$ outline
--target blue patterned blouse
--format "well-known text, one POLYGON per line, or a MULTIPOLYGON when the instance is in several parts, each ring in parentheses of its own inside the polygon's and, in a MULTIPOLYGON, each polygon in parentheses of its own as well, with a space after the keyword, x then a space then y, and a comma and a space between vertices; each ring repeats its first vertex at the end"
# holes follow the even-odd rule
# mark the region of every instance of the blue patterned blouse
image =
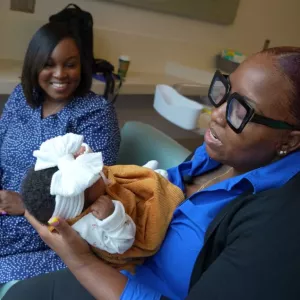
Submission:
MULTIPOLYGON (((50 138, 70 132, 84 135, 86 143, 90 145, 93 151, 102 151, 105 164, 110 165, 116 163, 120 142, 120 134, 117 117, 113 106, 100 96, 90 92, 83 97, 76 97, 58 113, 41 119, 41 108, 33 109, 27 105, 21 85, 18 85, 10 96, 6 104, 0 120, 0 189, 15 191, 19 192, 22 180, 27 170, 34 164, 35 160, 32 154, 33 150, 38 149, 42 142, 50 138)), ((65 267, 57 255, 44 244, 38 235, 24 217, 16 216, 0 216, 0 283, 23 279, 52 271, 58 270, 65 267)))

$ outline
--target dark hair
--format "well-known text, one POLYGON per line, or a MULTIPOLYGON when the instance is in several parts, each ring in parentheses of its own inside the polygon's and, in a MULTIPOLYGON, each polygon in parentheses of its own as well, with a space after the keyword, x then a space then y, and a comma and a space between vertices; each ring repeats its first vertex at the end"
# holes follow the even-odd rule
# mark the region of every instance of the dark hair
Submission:
POLYGON ((21 82, 25 97, 28 103, 31 107, 38 107, 43 103, 42 91, 38 83, 38 76, 46 64, 54 49, 61 40, 68 38, 73 39, 79 49, 81 62, 81 81, 75 93, 77 95, 83 95, 90 90, 92 82, 92 74, 91 67, 92 67, 86 58, 82 49, 80 38, 66 24, 57 22, 50 22, 41 27, 33 36, 30 42, 25 56, 21 78, 21 82))
POLYGON ((300 125, 300 47, 276 47, 265 50, 260 53, 270 55, 275 59, 277 68, 286 79, 291 83, 292 89, 289 93, 288 98, 289 96, 290 102, 289 109, 291 114, 298 126, 300 125))
POLYGON ((21 190, 21 196, 25 206, 29 213, 42 223, 46 225, 48 221, 52 216, 55 209, 55 196, 50 194, 50 187, 53 174, 59 169, 56 167, 51 168, 35 172, 33 168, 29 170, 24 179, 22 183, 21 190))

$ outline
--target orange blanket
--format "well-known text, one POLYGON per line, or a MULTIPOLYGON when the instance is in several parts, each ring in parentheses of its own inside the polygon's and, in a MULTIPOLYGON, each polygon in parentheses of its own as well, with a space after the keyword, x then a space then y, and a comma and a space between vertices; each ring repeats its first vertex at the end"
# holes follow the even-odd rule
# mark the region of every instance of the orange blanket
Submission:
MULTIPOLYGON (((135 241, 132 247, 123 254, 111 254, 105 251, 92 247, 96 255, 118 269, 126 269, 132 272, 134 270, 134 266, 143 262, 144 258, 151 256, 157 252, 164 238, 175 209, 184 199, 184 194, 178 187, 172 184, 166 179, 152 170, 142 167, 130 165, 115 165, 117 166, 105 167, 103 171, 110 183, 106 188, 106 192, 112 199, 121 201, 125 208, 126 213, 132 218, 136 225, 136 234, 135 241)), ((71 225, 91 211, 88 209, 78 217, 68 221, 71 225)))

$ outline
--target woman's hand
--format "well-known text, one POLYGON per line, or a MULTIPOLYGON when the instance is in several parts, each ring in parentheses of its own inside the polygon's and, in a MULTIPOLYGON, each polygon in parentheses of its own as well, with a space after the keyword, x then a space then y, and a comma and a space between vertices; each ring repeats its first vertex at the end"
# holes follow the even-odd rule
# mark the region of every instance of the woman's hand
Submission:
POLYGON ((12 191, 4 190, 0 190, 0 208, 1 214, 5 214, 6 213, 12 215, 24 215, 25 211, 24 205, 22 200, 20 194, 17 193, 12 191))
POLYGON ((36 230, 47 245, 59 255, 66 264, 70 262, 73 264, 78 264, 79 268, 83 262, 86 257, 92 255, 90 248, 86 241, 82 239, 79 235, 65 220, 59 219, 55 217, 50 219, 49 224, 54 227, 56 231, 50 232, 47 226, 41 224, 32 216, 25 210, 25 216, 27 219, 36 230))
POLYGON ((50 232, 48 228, 40 223, 25 210, 25 217, 37 231, 46 244, 56 252, 62 259, 81 284, 97 299, 110 300, 115 300, 120 299, 127 282, 127 278, 116 270, 103 262, 92 253, 87 243, 78 235, 76 231, 63 220, 56 218, 52 218, 49 223, 55 228, 57 232, 50 232))

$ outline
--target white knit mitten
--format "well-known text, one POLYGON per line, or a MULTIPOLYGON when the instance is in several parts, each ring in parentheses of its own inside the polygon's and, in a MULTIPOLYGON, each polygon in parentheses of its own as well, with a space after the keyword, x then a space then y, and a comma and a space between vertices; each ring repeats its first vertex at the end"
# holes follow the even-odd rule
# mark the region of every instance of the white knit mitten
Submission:
POLYGON ((164 177, 164 178, 168 179, 168 175, 167 171, 162 169, 158 169, 159 164, 158 161, 154 160, 152 160, 148 162, 142 167, 148 168, 153 170, 157 173, 164 177))
POLYGON ((156 170, 157 169, 159 165, 158 161, 154 160, 152 160, 148 162, 144 165, 143 166, 143 167, 148 168, 154 170, 156 170))

